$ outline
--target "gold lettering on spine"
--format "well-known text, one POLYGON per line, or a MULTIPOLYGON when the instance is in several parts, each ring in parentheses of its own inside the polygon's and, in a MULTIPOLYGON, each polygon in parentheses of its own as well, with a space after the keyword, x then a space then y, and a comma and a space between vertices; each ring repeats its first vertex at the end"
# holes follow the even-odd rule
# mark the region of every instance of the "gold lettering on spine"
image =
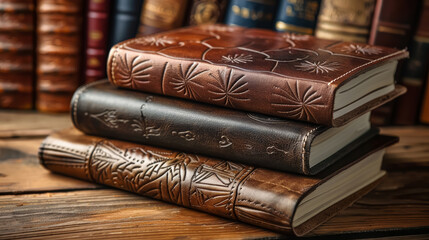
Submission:
POLYGON ((217 22, 220 13, 220 9, 219 9, 217 4, 213 1, 203 1, 199 3, 198 3, 195 9, 193 17, 196 25, 207 23, 213 23, 217 22))
POLYGON ((146 0, 144 3, 141 17, 141 21, 144 25, 158 27, 160 28, 172 26, 177 19, 179 15, 180 9, 180 4, 177 0, 170 1, 166 1, 161 4, 158 0, 146 0))
POLYGON ((236 6, 238 5, 233 5, 232 8, 232 12, 236 15, 246 19, 259 20, 269 20, 269 21, 273 19, 273 14, 268 12, 261 11, 255 10, 257 9, 252 9, 244 7, 236 6))

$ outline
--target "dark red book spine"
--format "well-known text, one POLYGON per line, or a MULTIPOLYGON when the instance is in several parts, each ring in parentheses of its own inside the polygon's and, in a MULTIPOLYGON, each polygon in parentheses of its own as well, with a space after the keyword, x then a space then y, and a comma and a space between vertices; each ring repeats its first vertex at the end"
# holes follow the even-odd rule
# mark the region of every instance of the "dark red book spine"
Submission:
MULTIPOLYGON (((369 39, 369 44, 374 45, 379 45, 401 49, 406 48, 410 43, 417 19, 419 11, 419 6, 420 0, 399 0, 393 1, 381 0, 377 0, 369 39)), ((390 124, 394 113, 395 103, 384 105, 377 109, 373 110, 371 120, 374 125, 386 125, 390 124)), ((402 74, 401 70, 405 61, 400 61, 397 70, 395 77, 396 81, 399 82, 402 74)))
POLYGON ((86 42, 84 74, 85 81, 86 83, 95 81, 106 77, 106 69, 105 71, 106 64, 109 20, 109 12, 110 0, 89 0, 87 8, 88 9, 86 17, 87 19, 86 42))
POLYGON ((405 65, 404 73, 401 79, 400 83, 408 88, 408 92, 398 99, 397 105, 395 110, 394 123, 400 125, 411 125, 416 123, 419 112, 420 104, 422 100, 423 91, 427 73, 429 58, 429 0, 425 0, 423 4, 422 12, 417 26, 417 30, 410 48, 410 57, 405 65))

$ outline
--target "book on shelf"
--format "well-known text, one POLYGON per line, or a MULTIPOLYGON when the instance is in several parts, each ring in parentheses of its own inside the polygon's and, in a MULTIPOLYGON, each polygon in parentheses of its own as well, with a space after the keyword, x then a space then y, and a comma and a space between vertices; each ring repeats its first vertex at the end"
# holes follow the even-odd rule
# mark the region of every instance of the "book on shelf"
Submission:
POLYGON ((224 23, 229 25, 233 25, 246 27, 251 28, 263 28, 272 29, 274 20, 275 14, 277 10, 278 1, 276 0, 257 1, 249 0, 230 0, 226 10, 224 23))
POLYGON ((412 125, 416 123, 418 118, 420 104, 422 100, 424 85, 428 71, 429 55, 429 0, 424 0, 419 21, 418 22, 417 29, 410 47, 410 57, 405 64, 405 68, 402 77, 399 82, 408 88, 408 92, 398 99, 394 116, 394 124, 403 125, 412 125))
POLYGON ((85 50, 85 55, 83 71, 84 75, 84 82, 89 83, 104 78, 106 74, 106 70, 107 48, 109 33, 109 16, 110 0, 90 0, 85 3, 87 4, 86 9, 87 9, 85 23, 86 21, 85 50))
POLYGON ((218 23, 223 21, 228 0, 191 0, 189 15, 187 18, 188 25, 196 25, 209 24, 218 23))
POLYGON ((138 28, 140 20, 140 16, 143 0, 111 0, 112 4, 110 15, 109 28, 110 34, 109 38, 108 49, 109 49, 114 45, 127 39, 134 38, 137 34, 138 28))
POLYGON ((69 110, 69 103, 74 92, 79 85, 81 78, 81 58, 83 53, 82 36, 83 0, 64 0, 60 1, 52 0, 37 0, 37 7, 37 90, 36 107, 39 111, 50 112, 65 112, 69 110))
POLYGON ((301 34, 309 34, 313 36, 316 25, 320 7, 321 0, 304 0, 300 1, 292 0, 281 0, 279 5, 275 19, 275 30, 282 32, 291 32, 301 34))
POLYGON ((184 24, 185 16, 188 4, 188 0, 144 0, 143 5, 141 11, 140 20, 140 24, 138 30, 138 36, 142 36, 155 33, 169 30, 180 27, 184 24))
POLYGON ((0 95, 0 108, 23 109, 30 109, 33 107, 34 77, 34 36, 35 32, 34 25, 34 10, 35 8, 33 0, 4 0, 0 2, 0 95))
POLYGON ((71 103, 71 115, 75 127, 87 134, 180 150, 271 169, 281 171, 287 171, 310 175, 314 175, 341 158, 378 132, 370 128, 369 113, 359 117, 342 127, 332 128, 319 125, 266 116, 259 114, 249 113, 175 98, 114 88, 107 80, 92 84, 80 87, 76 92, 71 103))
MULTIPOLYGON (((407 48, 410 44, 419 13, 420 0, 399 0, 395 1, 377 0, 374 13, 371 30, 368 43, 371 45, 379 45, 401 49, 407 48)), ((371 116, 372 123, 378 125, 387 125, 392 123, 395 104, 392 102, 373 110, 371 116)), ((399 62, 395 76, 395 81, 400 82, 403 71, 404 60, 399 62)))
POLYGON ((361 196, 375 187, 385 173, 381 168, 383 149, 397 140, 398 138, 379 135, 348 154, 342 160, 315 176, 307 176, 273 171, 198 155, 85 135, 74 129, 67 129, 51 135, 39 147, 39 156, 41 163, 48 169, 54 172, 118 188, 156 199, 240 221, 287 234, 304 235, 343 209, 349 206, 361 196))
POLYGON ((369 36, 371 23, 376 0, 322 0, 315 35, 320 38, 353 42, 366 43, 369 36))
POLYGON ((252 112, 315 123, 328 126, 340 126, 403 93, 406 89, 393 83, 397 61, 408 56, 407 51, 369 45, 318 39, 308 35, 298 35, 259 29, 248 29, 236 26, 216 25, 205 25, 185 28, 129 40, 114 46, 109 53, 107 69, 109 80, 116 86, 152 93, 167 95, 252 112))
POLYGON ((421 123, 429 124, 429 73, 427 76, 425 91, 421 104, 420 113, 420 117, 419 119, 421 123))

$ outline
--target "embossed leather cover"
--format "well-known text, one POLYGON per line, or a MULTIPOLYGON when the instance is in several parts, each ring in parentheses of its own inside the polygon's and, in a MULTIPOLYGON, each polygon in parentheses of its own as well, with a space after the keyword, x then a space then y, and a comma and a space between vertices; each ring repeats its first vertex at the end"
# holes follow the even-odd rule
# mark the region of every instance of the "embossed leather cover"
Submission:
POLYGON ((83 86, 77 90, 71 102, 71 113, 74 125, 82 131, 88 134, 175 149, 187 152, 191 152, 276 170, 312 175, 322 170, 358 146, 363 142, 377 133, 376 129, 370 131, 322 162, 310 168, 309 164, 310 148, 312 142, 315 137, 329 129, 324 126, 308 123, 270 117, 264 115, 244 112, 180 99, 157 95, 117 89, 106 81, 83 86))
POLYGON ((322 223, 344 208, 350 205, 362 195, 374 187, 375 183, 371 184, 360 191, 335 204, 296 228, 291 224, 296 208, 302 199, 320 184, 372 153, 395 142, 398 138, 379 135, 345 156, 343 160, 317 175, 312 177, 278 172, 215 159, 197 155, 95 137, 87 136, 74 129, 67 129, 50 136, 41 144, 39 151, 39 157, 42 164, 49 170, 66 175, 115 187, 146 196, 228 218, 234 219, 269 229, 290 234, 303 235, 322 223))
POLYGON ((334 96, 338 87, 354 77, 372 68, 392 60, 406 57, 408 53, 404 50, 397 50, 388 48, 318 39, 307 35, 297 35, 258 29, 248 29, 236 26, 214 25, 205 25, 180 29, 144 37, 132 39, 118 44, 110 50, 108 62, 108 77, 113 84, 122 87, 183 98, 253 112, 316 123, 331 126, 339 126, 403 93, 403 89, 398 86, 397 89, 354 110, 333 121, 334 96))

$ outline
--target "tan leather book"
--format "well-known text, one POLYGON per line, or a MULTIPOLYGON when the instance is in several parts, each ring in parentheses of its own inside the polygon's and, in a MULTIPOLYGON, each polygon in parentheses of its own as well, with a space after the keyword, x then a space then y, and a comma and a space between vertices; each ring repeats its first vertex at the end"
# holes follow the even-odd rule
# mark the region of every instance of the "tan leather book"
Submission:
POLYGON ((73 93, 79 85, 81 79, 80 70, 82 50, 82 24, 83 0, 37 0, 37 90, 36 107, 39 111, 50 112, 67 112, 69 109, 69 103, 73 93))
POLYGON ((372 189, 385 173, 380 169, 384 152, 383 149, 397 140, 397 138, 379 135, 364 144, 358 149, 347 154, 343 159, 317 175, 312 177, 268 170, 198 155, 84 135, 75 129, 66 129, 50 136, 40 146, 39 157, 42 164, 51 171, 89 181, 107 185, 171 203, 262 227, 287 234, 304 235, 351 204, 364 194, 372 189))
POLYGON ((107 68, 109 80, 116 86, 182 98, 236 109, 331 126, 340 126, 405 92, 401 86, 395 86, 393 77, 396 69, 397 60, 408 57, 407 51, 363 44, 318 39, 308 35, 298 35, 259 29, 248 29, 236 26, 216 25, 206 25, 179 29, 125 41, 114 46, 110 51, 107 68))
POLYGON ((375 6, 375 0, 323 0, 321 6, 316 29, 315 35, 320 38, 345 41, 366 43, 368 39, 370 31, 370 27, 372 22, 372 18, 375 6))
POLYGON ((31 109, 33 106, 33 94, 34 72, 33 66, 34 62, 34 4, 33 0, 2 0, 0 3, 0 108, 25 109, 31 109))
POLYGON ((164 31, 180 27, 183 25, 188 4, 188 0, 144 0, 142 8, 140 18, 140 23, 138 31, 138 36, 141 36, 164 31))

